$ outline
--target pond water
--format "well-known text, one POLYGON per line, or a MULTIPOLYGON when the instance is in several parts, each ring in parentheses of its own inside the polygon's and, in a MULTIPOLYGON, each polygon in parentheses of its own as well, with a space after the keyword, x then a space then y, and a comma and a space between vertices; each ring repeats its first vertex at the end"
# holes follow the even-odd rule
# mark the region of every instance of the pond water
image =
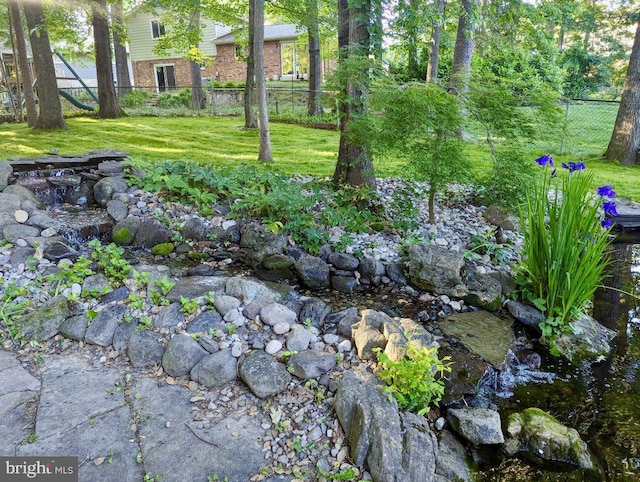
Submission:
POLYGON ((552 383, 532 383, 512 388, 513 396, 506 398, 494 397, 504 422, 509 414, 530 407, 538 407, 552 414, 562 423, 577 429, 590 448, 595 467, 592 471, 555 472, 533 467, 516 460, 505 461, 498 467, 484 471, 479 480, 576 481, 640 481, 640 301, 637 297, 640 293, 640 244, 616 244, 612 247, 610 275, 604 283, 613 289, 600 288, 596 294, 593 310, 593 317, 618 333, 611 356, 598 364, 574 364, 549 356, 543 356, 540 370, 558 374, 552 383))

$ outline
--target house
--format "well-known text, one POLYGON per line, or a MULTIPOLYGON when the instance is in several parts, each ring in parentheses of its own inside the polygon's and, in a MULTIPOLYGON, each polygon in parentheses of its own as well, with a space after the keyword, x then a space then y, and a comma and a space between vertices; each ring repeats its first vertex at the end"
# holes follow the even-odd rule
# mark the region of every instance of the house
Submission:
MULTIPOLYGON (((289 80, 306 78, 308 63, 308 53, 306 47, 297 44, 297 40, 305 32, 293 24, 283 24, 279 25, 264 25, 264 69, 266 78, 273 80, 289 80)), ((229 81, 244 81, 246 76, 246 67, 245 56, 242 47, 236 43, 235 37, 236 31, 218 37, 215 41, 217 52, 214 62, 215 72, 215 79, 222 82, 229 81)))
MULTIPOLYGON (((191 80, 189 60, 181 53, 168 56, 162 56, 155 53, 154 48, 157 41, 165 32, 165 28, 158 13, 138 10, 132 14, 127 22, 129 40, 129 49, 134 85, 141 87, 153 87, 160 92, 173 88, 187 87, 191 86, 191 80)), ((216 46, 214 42, 220 29, 225 33, 229 32, 230 28, 217 25, 213 21, 202 20, 203 38, 198 47, 209 57, 216 57, 216 46)), ((213 67, 209 65, 202 68, 202 78, 213 78, 213 67)))
MULTIPOLYGON (((173 88, 182 88, 191 86, 191 78, 189 61, 182 53, 166 56, 160 56, 154 52, 155 42, 166 32, 159 13, 138 10, 132 14, 127 23, 129 39, 129 47, 134 85, 138 87, 151 87, 160 92, 173 88)), ((246 76, 246 64, 241 46, 237 45, 231 28, 203 18, 203 38, 198 47, 214 61, 201 67, 202 80, 235 81, 244 81, 246 76)), ((304 48, 296 47, 294 43, 302 33, 293 24, 265 26, 265 74, 268 79, 289 78, 301 78, 306 74, 307 56, 304 48)))

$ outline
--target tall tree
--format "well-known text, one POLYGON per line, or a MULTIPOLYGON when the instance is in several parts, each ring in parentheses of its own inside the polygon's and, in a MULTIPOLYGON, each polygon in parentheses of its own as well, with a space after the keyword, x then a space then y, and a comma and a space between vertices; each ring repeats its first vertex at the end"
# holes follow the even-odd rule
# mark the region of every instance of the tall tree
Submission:
POLYGON ((640 18, 636 26, 636 32, 622 94, 621 100, 612 136, 605 154, 605 158, 620 160, 623 165, 629 166, 640 162, 640 18))
POLYGON ((254 56, 256 83, 256 89, 258 109, 259 145, 259 150, 258 161, 273 162, 269 126, 269 120, 264 68, 264 0, 252 0, 254 3, 254 15, 251 21, 254 27, 254 56))
MULTIPOLYGON (((192 97, 191 102, 194 109, 201 109, 205 107, 205 97, 202 83, 201 64, 202 63, 193 58, 189 59, 191 81, 192 97)), ((196 8, 191 14, 188 29, 191 31, 200 31, 200 18, 201 14, 199 8, 196 8)), ((197 43, 192 48, 198 49, 199 47, 197 43)))
POLYGON ((67 129, 62 113, 62 108, 58 90, 55 71, 49 37, 44 22, 44 14, 41 0, 32 0, 23 3, 25 17, 29 31, 35 71, 37 76, 38 90, 39 113, 35 128, 48 130, 59 129, 67 129))
POLYGON ((478 0, 461 0, 461 5, 462 9, 459 18, 453 58, 449 83, 449 89, 460 95, 465 95, 468 90, 468 86, 471 69, 471 63, 473 51, 475 44, 475 33, 476 23, 475 18, 477 14, 476 10, 478 5, 478 0))
POLYGON ((255 17, 255 0, 249 0, 249 17, 248 40, 247 62, 246 79, 244 93, 244 106, 245 128, 249 129, 253 129, 258 127, 257 121, 254 114, 255 79, 255 58, 254 54, 255 36, 255 25, 253 21, 255 17))
POLYGON ((370 28, 373 24, 372 4, 371 0, 362 0, 358 2, 346 0, 338 0, 339 21, 338 32, 340 55, 340 68, 344 71, 340 74, 343 79, 343 91, 340 96, 340 145, 337 162, 333 177, 334 183, 375 188, 376 184, 369 141, 363 135, 358 135, 354 126, 367 112, 367 96, 370 80, 370 64, 369 56, 371 45, 370 28))
POLYGON ((311 116, 317 115, 322 113, 322 108, 320 103, 321 87, 321 67, 320 44, 319 18, 318 7, 318 0, 308 0, 308 20, 307 27, 308 39, 309 67, 308 78, 309 82, 308 105, 308 115, 311 116))
POLYGON ((11 19, 11 23, 16 45, 18 70, 21 78, 21 89, 25 104, 27 117, 27 125, 30 127, 36 127, 38 116, 33 87, 33 78, 28 58, 23 26, 19 5, 17 0, 12 0, 8 2, 8 6, 11 19))
POLYGON ((426 81, 432 83, 436 83, 438 74, 439 62, 439 55, 441 32, 444 19, 445 0, 435 0, 436 12, 436 16, 433 25, 430 45, 429 58, 426 81))
POLYGON ((123 21, 122 9, 123 5, 123 0, 114 0, 111 6, 112 32, 114 53, 116 71, 117 85, 117 93, 118 97, 130 92, 132 88, 127 55, 126 48, 123 41, 127 38, 126 27, 123 21))
POLYGON ((111 47, 108 22, 107 17, 107 4, 106 0, 93 0, 91 6, 94 40, 96 71, 98 88, 99 108, 98 114, 100 118, 118 118, 126 115, 120 106, 117 99, 113 78, 111 47))

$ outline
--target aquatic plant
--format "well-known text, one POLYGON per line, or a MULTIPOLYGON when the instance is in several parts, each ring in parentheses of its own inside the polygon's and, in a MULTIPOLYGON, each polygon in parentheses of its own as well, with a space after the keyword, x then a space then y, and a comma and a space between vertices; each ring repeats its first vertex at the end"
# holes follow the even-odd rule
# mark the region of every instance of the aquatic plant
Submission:
POLYGON ((559 176, 551 155, 544 155, 534 161, 545 169, 545 174, 534 185, 520 214, 524 243, 523 259, 519 267, 517 279, 522 297, 536 306, 545 315, 545 319, 540 325, 543 337, 553 350, 555 337, 568 330, 570 322, 588 310, 595 290, 601 284, 607 262, 604 252, 611 241, 610 229, 612 224, 610 217, 617 215, 616 205, 613 199, 616 195, 611 186, 601 186, 593 193, 591 186, 593 178, 583 162, 562 163, 562 167, 568 171, 565 175, 559 176))

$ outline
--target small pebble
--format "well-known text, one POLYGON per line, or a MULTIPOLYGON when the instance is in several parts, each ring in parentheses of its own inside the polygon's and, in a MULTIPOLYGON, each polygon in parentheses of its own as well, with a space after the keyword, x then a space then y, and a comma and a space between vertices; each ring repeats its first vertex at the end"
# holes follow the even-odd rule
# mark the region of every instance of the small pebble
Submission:
POLYGON ((29 216, 29 215, 26 211, 22 210, 18 210, 14 212, 14 217, 17 223, 22 224, 23 224, 28 220, 29 216))
POLYGON ((172 427, 171 426, 171 422, 169 421, 168 421, 165 423, 165 427, 168 428, 172 427))
POLYGON ((281 322, 276 324, 272 327, 272 329, 274 333, 280 335, 286 333, 290 330, 290 324, 285 322, 281 322))
POLYGON ((281 341, 277 340, 272 340, 266 345, 265 350, 266 353, 273 355, 279 351, 281 350, 283 345, 281 341))

